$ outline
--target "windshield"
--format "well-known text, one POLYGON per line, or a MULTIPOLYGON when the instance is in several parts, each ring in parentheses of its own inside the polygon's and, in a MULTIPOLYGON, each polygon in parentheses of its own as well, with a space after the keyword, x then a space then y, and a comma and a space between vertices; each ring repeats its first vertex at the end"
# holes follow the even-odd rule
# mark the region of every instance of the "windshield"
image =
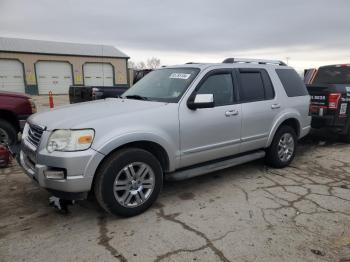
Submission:
POLYGON ((152 72, 148 74, 124 93, 123 93, 122 97, 124 98, 157 101, 162 102, 177 103, 180 99, 182 95, 197 75, 200 70, 197 68, 164 68, 152 72))
POLYGON ((350 67, 346 66, 330 66, 328 67, 320 67, 313 82, 313 84, 350 84, 350 67))

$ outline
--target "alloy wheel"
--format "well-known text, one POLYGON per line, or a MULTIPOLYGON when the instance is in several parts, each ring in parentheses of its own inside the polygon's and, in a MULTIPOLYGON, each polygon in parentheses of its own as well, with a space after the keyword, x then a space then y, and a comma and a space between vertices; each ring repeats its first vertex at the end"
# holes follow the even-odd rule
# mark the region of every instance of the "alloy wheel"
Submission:
POLYGON ((295 144, 293 136, 289 133, 286 133, 282 135, 278 144, 278 155, 279 159, 283 162, 286 162, 290 160, 293 155, 295 146, 295 144))
POLYGON ((146 202, 151 195, 154 189, 155 185, 155 175, 151 167, 145 163, 139 162, 134 162, 129 164, 119 171, 115 179, 114 184, 114 195, 119 204, 125 207, 130 208, 136 207, 141 205, 146 202))

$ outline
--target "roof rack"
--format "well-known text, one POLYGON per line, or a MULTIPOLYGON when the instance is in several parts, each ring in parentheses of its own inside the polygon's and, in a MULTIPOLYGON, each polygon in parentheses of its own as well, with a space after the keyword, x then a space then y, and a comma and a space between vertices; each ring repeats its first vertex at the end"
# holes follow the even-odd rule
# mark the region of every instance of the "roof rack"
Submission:
POLYGON ((283 66, 287 66, 283 61, 277 60, 272 60, 258 59, 254 59, 236 58, 228 58, 224 60, 223 63, 249 63, 266 64, 273 64, 283 66))

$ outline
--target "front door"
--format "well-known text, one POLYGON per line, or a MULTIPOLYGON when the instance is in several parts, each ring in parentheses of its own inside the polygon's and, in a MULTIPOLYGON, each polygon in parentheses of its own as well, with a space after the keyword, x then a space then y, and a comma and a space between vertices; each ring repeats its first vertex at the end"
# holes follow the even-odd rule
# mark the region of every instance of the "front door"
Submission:
POLYGON ((192 110, 187 107, 187 101, 183 101, 180 106, 179 112, 180 124, 180 141, 181 158, 180 163, 181 167, 188 166, 236 154, 239 152, 240 143, 241 121, 241 105, 236 103, 235 89, 234 89, 232 69, 222 69, 209 72, 201 81, 195 89, 191 96, 198 94, 213 94, 215 107, 209 108, 205 108, 192 110))

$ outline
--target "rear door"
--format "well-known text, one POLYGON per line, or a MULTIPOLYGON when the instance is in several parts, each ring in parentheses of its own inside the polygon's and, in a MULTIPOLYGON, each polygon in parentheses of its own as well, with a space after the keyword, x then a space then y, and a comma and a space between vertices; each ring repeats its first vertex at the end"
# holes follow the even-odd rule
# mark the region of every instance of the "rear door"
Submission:
POLYGON ((242 142, 241 147, 241 152, 245 152, 265 147, 272 126, 273 120, 280 110, 282 105, 275 100, 275 93, 269 75, 265 69, 245 69, 241 68, 236 70, 236 71, 240 85, 239 91, 240 101, 242 105, 242 125, 241 138, 242 142))

